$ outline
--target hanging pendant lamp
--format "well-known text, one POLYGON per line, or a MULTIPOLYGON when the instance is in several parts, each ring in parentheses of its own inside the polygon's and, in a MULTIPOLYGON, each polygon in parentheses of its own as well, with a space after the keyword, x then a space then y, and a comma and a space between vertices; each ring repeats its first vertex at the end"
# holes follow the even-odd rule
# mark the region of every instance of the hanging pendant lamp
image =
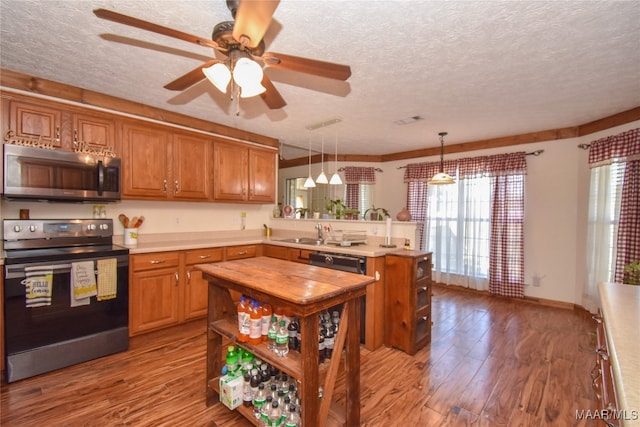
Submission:
POLYGON ((308 150, 309 164, 308 168, 309 172, 308 177, 305 182, 303 186, 303 187, 307 188, 311 188, 316 187, 316 185, 312 177, 311 172, 311 143, 309 138, 308 150))
POLYGON ((326 175, 324 171, 324 136, 322 140, 321 157, 321 171, 320 175, 316 178, 316 183, 321 184, 328 184, 328 180, 326 175))
POLYGON ((440 156, 440 172, 436 173, 428 183, 429 185, 433 185, 454 184, 455 182, 453 178, 448 174, 444 172, 444 163, 443 159, 444 149, 444 137, 449 133, 445 132, 441 132, 439 133, 441 145, 440 156))
POLYGON ((329 184, 334 185, 341 185, 342 181, 338 173, 337 160, 337 136, 336 134, 335 145, 335 171, 331 178, 329 182, 329 184))

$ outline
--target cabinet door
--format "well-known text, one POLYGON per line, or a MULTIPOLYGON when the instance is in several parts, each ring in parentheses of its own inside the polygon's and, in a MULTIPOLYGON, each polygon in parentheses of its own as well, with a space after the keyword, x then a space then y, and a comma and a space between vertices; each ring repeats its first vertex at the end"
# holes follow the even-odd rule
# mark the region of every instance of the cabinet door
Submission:
POLYGON ((47 143, 52 142, 53 147, 62 148, 61 133, 62 111, 56 108, 40 105, 36 105, 18 101, 10 101, 10 129, 14 132, 16 137, 34 139, 41 138, 43 142, 47 143))
POLYGON ((265 203, 274 203, 275 199, 276 159, 276 155, 273 151, 267 150, 249 149, 249 192, 248 199, 249 201, 265 203))
POLYGON ((115 122, 111 119, 83 114, 74 114, 73 121, 74 141, 85 142, 97 147, 106 148, 110 148, 114 150, 119 157, 120 155, 116 150, 116 138, 115 133, 116 131, 115 122))
POLYGON ((247 199, 248 183, 247 185, 248 177, 247 173, 248 163, 248 152, 247 148, 241 145, 216 142, 214 145, 214 199, 220 201, 244 201, 247 199))
POLYGON ((195 268, 195 265, 203 263, 211 263, 223 261, 224 255, 224 248, 209 248, 207 249, 199 249, 189 250, 185 252, 186 273, 186 281, 184 290, 185 294, 184 303, 184 320, 188 320, 205 316, 207 312, 208 304, 208 281, 204 279, 202 271, 195 268))
POLYGON ((167 199, 168 191, 170 171, 169 159, 171 158, 171 150, 168 133, 163 129, 152 127, 148 125, 124 124, 123 129, 124 150, 123 157, 123 174, 124 186, 122 194, 124 198, 149 199, 167 199))
POLYGON ((130 288, 130 334, 133 335, 151 330, 176 324, 179 322, 179 280, 178 269, 159 269, 133 273, 130 288))
POLYGON ((172 188, 173 198, 177 199, 194 200, 206 200, 211 197, 212 177, 211 178, 212 162, 212 141, 203 138, 182 134, 173 134, 173 175, 171 184, 172 188))
POLYGON ((269 257, 287 260, 289 259, 289 248, 283 246, 273 245, 263 245, 263 255, 269 257))

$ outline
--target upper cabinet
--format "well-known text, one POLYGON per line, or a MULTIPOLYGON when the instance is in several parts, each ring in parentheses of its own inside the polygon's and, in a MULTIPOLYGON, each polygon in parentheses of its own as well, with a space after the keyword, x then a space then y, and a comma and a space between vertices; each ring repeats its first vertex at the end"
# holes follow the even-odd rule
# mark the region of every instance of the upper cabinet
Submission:
POLYGON ((78 148, 79 143, 90 144, 92 148, 111 150, 120 156, 117 140, 115 120, 109 115, 98 112, 87 113, 66 108, 63 106, 51 103, 33 103, 20 100, 4 100, 8 106, 9 113, 8 126, 4 126, 4 132, 11 130, 15 137, 32 140, 40 140, 50 146, 55 148, 72 151, 78 148))
POLYGON ((198 134, 168 132, 167 128, 141 123, 128 122, 123 125, 124 146, 123 171, 123 198, 134 199, 211 201, 213 152, 213 144, 211 140, 198 134))
POLYGON ((216 141, 214 149, 214 200, 219 201, 267 203, 275 203, 276 158, 277 152, 252 146, 216 141))

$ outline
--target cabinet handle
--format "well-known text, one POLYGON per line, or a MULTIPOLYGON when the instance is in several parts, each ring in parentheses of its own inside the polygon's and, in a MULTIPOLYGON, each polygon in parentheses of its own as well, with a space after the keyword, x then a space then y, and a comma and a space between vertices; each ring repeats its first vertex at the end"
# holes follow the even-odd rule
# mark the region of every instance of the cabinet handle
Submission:
POLYGON ((55 140, 56 142, 60 142, 60 127, 58 126, 56 126, 55 131, 56 132, 55 136, 55 140))
POLYGON ((421 288, 424 289, 422 290, 426 292, 428 288, 426 287, 421 288))
POLYGON ((245 195, 246 193, 246 189, 244 186, 242 189, 242 195, 245 195))
POLYGON ((154 265, 159 264, 165 263, 167 261, 165 260, 150 260, 149 263, 154 265))
POLYGON ((187 271, 187 285, 190 285, 190 281, 191 277, 190 271, 187 271))
POLYGON ((202 259, 207 259, 211 257, 211 255, 201 255, 197 258, 202 259))
POLYGON ((603 360, 607 361, 609 358, 608 354, 606 350, 602 348, 597 348, 596 351, 597 355, 601 357, 603 360))
POLYGON ((428 316, 424 316, 423 315, 422 320, 427 321, 428 320, 428 316))
POLYGON ((175 180, 175 193, 178 193, 179 191, 179 184, 178 180, 175 180))
POLYGON ((592 315, 592 319, 597 323, 600 324, 602 323, 602 319, 601 316, 597 315, 592 315))
POLYGON ((248 254, 248 251, 240 251, 236 254, 240 255, 244 255, 248 254))
POLYGON ((167 182, 167 181, 165 178, 163 181, 163 191, 166 195, 168 189, 167 182))
POLYGON ((175 274, 175 286, 177 287, 179 284, 179 275, 177 271, 175 274))
POLYGON ((77 129, 74 129, 74 135, 73 145, 77 150, 79 143, 78 138, 77 129))

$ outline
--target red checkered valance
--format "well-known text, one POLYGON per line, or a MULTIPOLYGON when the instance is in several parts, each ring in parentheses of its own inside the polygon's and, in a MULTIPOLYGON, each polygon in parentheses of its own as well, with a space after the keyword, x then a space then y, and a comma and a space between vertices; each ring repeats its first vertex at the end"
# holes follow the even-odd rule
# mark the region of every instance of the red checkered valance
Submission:
POLYGON ((589 163, 591 168, 607 164, 622 162, 633 160, 640 159, 640 128, 638 128, 615 135, 610 136, 594 141, 590 144, 589 155, 589 163))
MULTIPOLYGON (((428 182, 436 173, 440 172, 440 161, 437 162, 431 162, 408 164, 406 167, 404 177, 404 182, 428 182)), ((444 162, 444 171, 451 176, 456 176, 457 160, 448 160, 444 162)))
POLYGON ((375 176, 375 168, 371 167, 362 167, 347 166, 345 169, 345 184, 375 184, 376 181, 375 176))

